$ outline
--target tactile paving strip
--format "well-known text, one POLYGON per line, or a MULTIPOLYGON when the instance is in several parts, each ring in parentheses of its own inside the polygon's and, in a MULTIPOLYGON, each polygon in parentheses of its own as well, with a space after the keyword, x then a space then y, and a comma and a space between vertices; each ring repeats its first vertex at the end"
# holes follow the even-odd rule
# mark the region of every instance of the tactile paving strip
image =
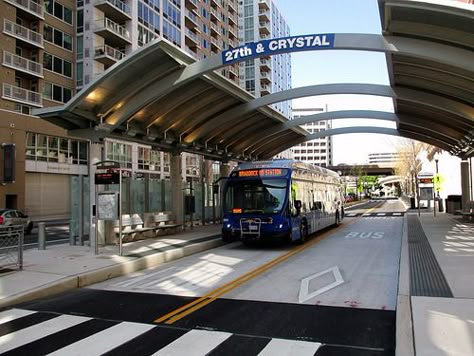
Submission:
POLYGON ((410 295, 415 296, 444 297, 453 297, 452 292, 434 254, 417 215, 407 215, 408 227, 409 258, 410 262, 410 295))

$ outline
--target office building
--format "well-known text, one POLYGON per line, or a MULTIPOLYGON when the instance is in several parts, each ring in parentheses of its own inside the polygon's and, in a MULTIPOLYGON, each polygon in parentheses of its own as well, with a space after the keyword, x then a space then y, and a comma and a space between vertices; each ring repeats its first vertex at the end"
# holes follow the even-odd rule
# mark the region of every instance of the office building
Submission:
MULTIPOLYGON (((305 142, 292 148, 294 159, 322 167, 333 166, 332 136, 329 137, 322 137, 305 142)), ((312 134, 327 130, 332 128, 332 121, 318 121, 302 125, 301 126, 311 134, 312 134)), ((326 108, 307 108, 305 109, 293 109, 293 114, 294 120, 304 116, 318 114, 326 111, 326 108)))
POLYGON ((397 162, 403 159, 403 155, 401 153, 393 152, 380 152, 376 153, 369 153, 368 156, 368 163, 371 164, 385 165, 392 166, 397 162))

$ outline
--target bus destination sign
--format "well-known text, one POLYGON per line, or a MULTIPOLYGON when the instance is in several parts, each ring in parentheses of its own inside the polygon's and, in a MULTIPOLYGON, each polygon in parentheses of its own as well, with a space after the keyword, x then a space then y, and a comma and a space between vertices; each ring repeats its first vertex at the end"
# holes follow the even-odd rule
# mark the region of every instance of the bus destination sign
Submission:
POLYGON ((239 178, 240 177, 252 177, 273 176, 283 176, 287 174, 287 169, 275 168, 264 168, 266 169, 262 169, 242 170, 237 172, 239 178))
POLYGON ((224 51, 222 53, 222 64, 228 64, 261 56, 266 56, 281 53, 322 49, 333 48, 335 40, 335 34, 312 34, 308 35, 294 36, 259 41, 257 42, 252 42, 242 46, 224 51))

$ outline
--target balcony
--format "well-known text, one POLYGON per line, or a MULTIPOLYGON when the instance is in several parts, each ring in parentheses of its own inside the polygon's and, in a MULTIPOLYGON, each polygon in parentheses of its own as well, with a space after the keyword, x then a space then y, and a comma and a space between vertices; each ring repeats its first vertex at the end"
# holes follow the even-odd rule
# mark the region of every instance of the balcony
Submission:
POLYGON ((229 12, 228 17, 228 22, 230 26, 237 26, 238 24, 237 15, 235 14, 233 14, 229 12))
POLYGON ((271 60, 270 60, 266 58, 260 58, 260 71, 263 72, 267 72, 271 71, 271 60))
POLYGON ((42 100, 42 94, 18 87, 12 85, 7 83, 3 83, 2 99, 11 100, 17 102, 34 106, 39 107, 43 107, 42 100))
POLYGON ((124 27, 116 23, 108 18, 103 18, 95 22, 95 33, 101 36, 111 45, 115 47, 119 47, 131 44, 130 34, 128 30, 124 27))
POLYGON ((231 0, 229 1, 228 2, 228 9, 230 14, 237 14, 237 8, 233 1, 231 0))
POLYGON ((193 10, 197 10, 198 8, 198 1, 196 0, 185 0, 185 4, 186 8, 193 10))
POLYGON ((271 73, 269 72, 261 72, 260 75, 260 82, 263 84, 270 84, 271 82, 271 73))
POLYGON ((215 49, 220 50, 222 49, 220 45, 218 40, 212 37, 211 38, 211 49, 215 49))
POLYGON ((102 63, 107 66, 110 66, 121 60, 121 59, 125 57, 124 53, 110 46, 106 45, 102 46, 100 46, 95 48, 94 59, 99 62, 102 63))
POLYGON ((6 0, 4 1, 13 5, 27 13, 42 20, 44 20, 44 12, 43 7, 39 4, 30 0, 6 0))
POLYGON ((186 9, 185 15, 186 25, 187 23, 188 27, 194 27, 198 28, 199 26, 199 22, 198 17, 193 11, 187 10, 186 9))
POLYGON ((237 78, 238 78, 239 74, 239 69, 238 65, 232 65, 228 67, 229 74, 229 78, 233 80, 237 78))
POLYGON ((262 10, 270 10, 269 3, 268 5, 268 0, 259 0, 259 9, 262 10))
POLYGON ((40 48, 44 48, 43 45, 43 38, 41 34, 37 32, 31 30, 4 18, 4 28, 3 32, 24 42, 40 48))
POLYGON ((260 88, 260 95, 262 96, 269 95, 271 93, 271 89, 270 85, 262 85, 260 88))
POLYGON ((190 48, 194 48, 198 46, 199 44, 199 40, 197 34, 193 32, 188 29, 186 29, 185 34, 186 35, 185 38, 186 46, 187 44, 190 48))
POLYGON ((270 35, 271 32, 270 31, 269 23, 261 22, 260 21, 259 28, 259 32, 261 36, 270 35))
POLYGON ((220 33, 219 28, 217 24, 211 22, 210 26, 211 30, 211 36, 215 37, 220 35, 220 33))
POLYGON ((214 7, 222 7, 222 5, 221 0, 211 0, 211 6, 214 7))
POLYGON ((43 78, 43 68, 42 64, 32 61, 9 52, 5 51, 3 53, 3 66, 11 68, 17 70, 36 77, 43 78))
POLYGON ((212 22, 216 21, 220 21, 220 18, 218 13, 216 9, 211 8, 210 11, 211 16, 210 18, 212 22))
POLYGON ((267 10, 260 10, 259 13, 259 21, 262 22, 270 22, 270 12, 267 10))
POLYGON ((197 52, 193 49, 189 48, 191 47, 185 46, 185 51, 189 54, 195 58, 197 58, 197 52))
POLYGON ((130 7, 123 2, 119 0, 95 0, 95 7, 102 11, 106 17, 111 19, 117 22, 121 22, 133 19, 131 16, 131 11, 130 7))
POLYGON ((238 40, 238 36, 236 34, 237 32, 234 26, 228 26, 228 35, 229 39, 234 40, 238 40))

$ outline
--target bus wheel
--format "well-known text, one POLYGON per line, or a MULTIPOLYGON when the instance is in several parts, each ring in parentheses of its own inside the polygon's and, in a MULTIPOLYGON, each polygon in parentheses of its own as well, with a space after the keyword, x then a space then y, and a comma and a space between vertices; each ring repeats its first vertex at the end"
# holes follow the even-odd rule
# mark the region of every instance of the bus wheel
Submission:
POLYGON ((300 236, 299 243, 302 244, 306 242, 307 242, 308 238, 308 228, 306 222, 302 222, 300 225, 300 236))

